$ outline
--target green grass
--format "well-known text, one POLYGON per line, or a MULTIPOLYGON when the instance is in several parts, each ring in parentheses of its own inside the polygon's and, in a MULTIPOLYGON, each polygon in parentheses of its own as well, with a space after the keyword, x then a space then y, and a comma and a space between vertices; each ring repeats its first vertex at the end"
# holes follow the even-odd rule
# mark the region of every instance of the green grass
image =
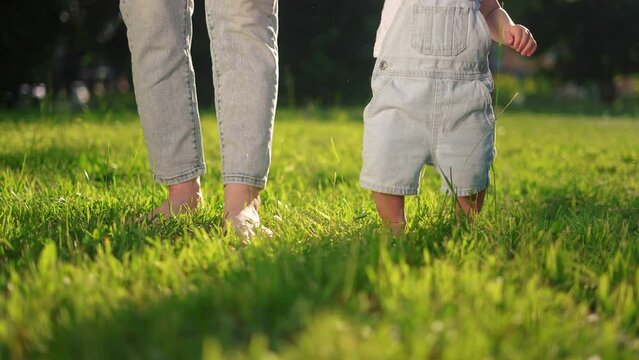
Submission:
POLYGON ((222 195, 215 121, 210 115, 203 118, 208 174, 202 179, 207 203, 204 211, 151 226, 134 225, 130 220, 164 199, 164 190, 152 182, 139 126, 133 113, 44 117, 3 113, 0 127, 0 358, 121 359, 214 359, 218 358, 347 359, 550 359, 636 359, 639 355, 639 126, 637 119, 525 114, 503 114, 498 123, 498 159, 495 165, 496 180, 480 218, 473 224, 460 223, 450 209, 450 201, 438 193, 439 178, 430 168, 424 172, 421 196, 408 201, 409 229, 406 237, 394 240, 382 232, 368 193, 358 187, 362 127, 356 111, 280 112, 276 123, 270 184, 263 194, 263 221, 277 233, 272 240, 260 239, 243 248, 235 238, 222 236, 219 229, 222 195))

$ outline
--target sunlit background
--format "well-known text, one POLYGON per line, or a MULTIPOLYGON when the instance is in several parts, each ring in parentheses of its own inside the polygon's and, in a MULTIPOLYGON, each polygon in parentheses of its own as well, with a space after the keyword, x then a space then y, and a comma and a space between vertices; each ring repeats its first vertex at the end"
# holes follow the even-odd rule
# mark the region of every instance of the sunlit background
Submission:
MULTIPOLYGON (((583 110, 594 108, 605 111, 634 111, 639 95, 639 31, 635 18, 639 11, 639 0, 506 0, 503 5, 517 21, 529 27, 539 40, 540 51, 532 60, 522 59, 512 52, 495 46, 491 60, 497 79, 497 103, 502 106, 512 101, 512 107, 583 110)), ((58 0, 36 1, 5 0, 0 4, 1 50, 0 103, 2 107, 17 108, 44 107, 54 110, 134 108, 126 32, 116 1, 82 0, 58 0)), ((370 96, 369 77, 373 63, 372 49, 383 0, 286 0, 280 2, 280 27, 281 71, 280 104, 289 107, 316 105, 327 106, 362 106, 370 96)), ((195 0, 193 55, 200 104, 207 109, 213 105, 213 90, 208 36, 204 16, 205 0, 195 0)))

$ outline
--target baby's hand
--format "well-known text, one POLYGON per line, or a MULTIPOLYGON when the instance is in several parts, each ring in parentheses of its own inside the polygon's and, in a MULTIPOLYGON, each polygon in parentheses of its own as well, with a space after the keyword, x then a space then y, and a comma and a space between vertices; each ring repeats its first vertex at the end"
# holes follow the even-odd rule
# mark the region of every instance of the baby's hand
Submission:
POLYGON ((502 35, 503 43, 509 46, 523 56, 532 56, 536 52, 537 44, 531 32, 525 27, 521 25, 513 25, 515 26, 510 26, 503 30, 502 35))

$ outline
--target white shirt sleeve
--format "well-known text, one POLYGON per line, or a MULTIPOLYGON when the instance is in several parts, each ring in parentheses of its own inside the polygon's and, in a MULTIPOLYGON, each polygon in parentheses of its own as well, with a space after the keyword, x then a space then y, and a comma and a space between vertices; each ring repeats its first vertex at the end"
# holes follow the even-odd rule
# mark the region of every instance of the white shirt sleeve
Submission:
POLYGON ((385 0, 384 7, 382 13, 380 25, 377 32, 377 36, 374 51, 374 57, 378 57, 381 50, 382 43, 395 18, 402 3, 402 0, 385 0))

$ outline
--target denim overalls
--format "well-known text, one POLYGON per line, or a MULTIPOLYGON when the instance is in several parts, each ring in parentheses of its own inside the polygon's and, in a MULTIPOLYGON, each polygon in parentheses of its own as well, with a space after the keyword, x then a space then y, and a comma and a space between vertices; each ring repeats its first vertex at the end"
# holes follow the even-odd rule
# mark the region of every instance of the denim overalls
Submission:
POLYGON ((479 0, 404 0, 383 40, 372 78, 373 98, 364 111, 363 167, 360 180, 362 187, 378 192, 397 195, 413 195, 418 193, 420 173, 425 164, 434 166, 442 178, 442 191, 460 196, 468 196, 483 191, 489 185, 489 169, 495 155, 495 117, 493 112, 491 94, 493 83, 488 64, 488 55, 492 41, 489 28, 479 9, 479 0))

